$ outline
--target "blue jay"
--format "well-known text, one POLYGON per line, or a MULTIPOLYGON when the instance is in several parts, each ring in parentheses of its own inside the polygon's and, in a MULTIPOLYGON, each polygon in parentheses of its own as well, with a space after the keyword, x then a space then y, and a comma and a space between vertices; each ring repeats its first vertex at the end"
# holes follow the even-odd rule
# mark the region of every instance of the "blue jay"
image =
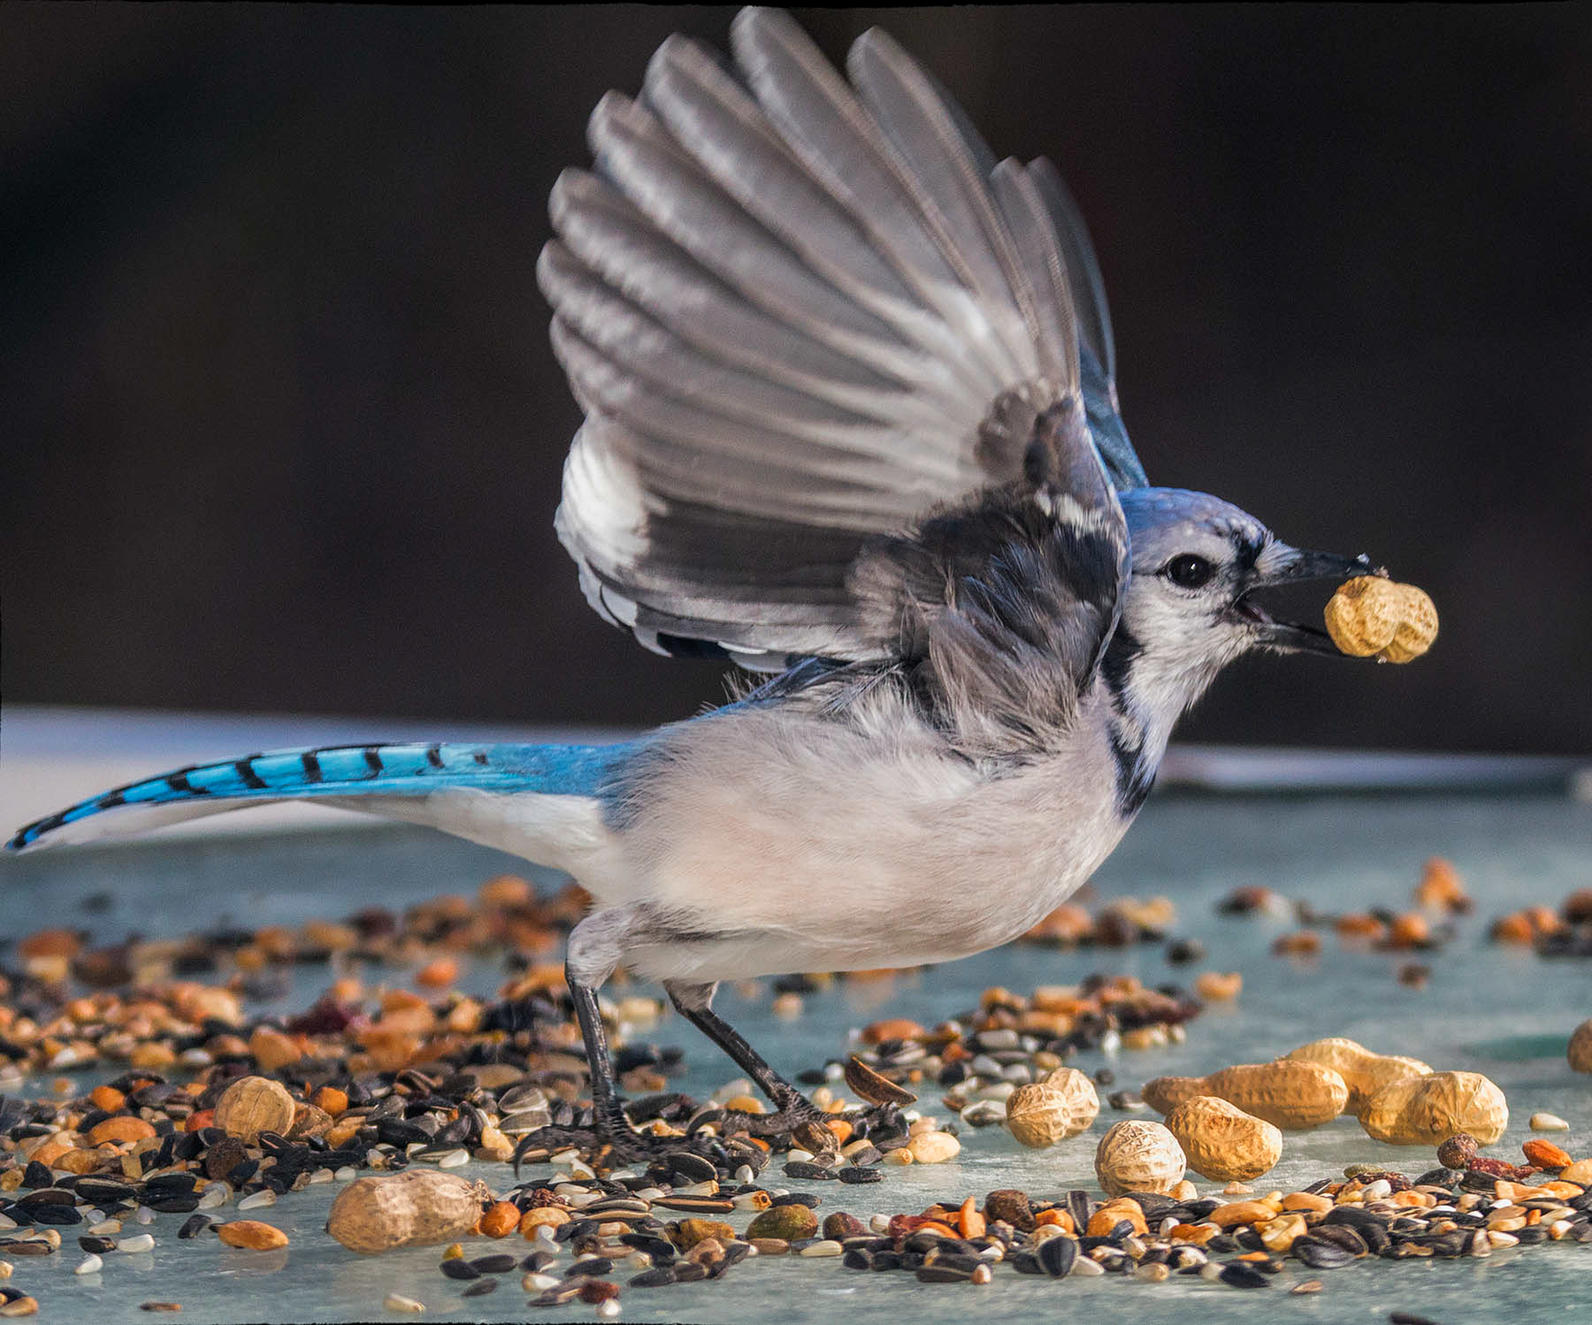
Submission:
POLYGON ((661 654, 718 657, 771 677, 726 705, 619 745, 379 744, 272 752, 173 771, 86 800, 19 831, 14 850, 289 798, 429 825, 572 873, 596 903, 570 936, 565 971, 590 1062, 596 1136, 622 1157, 644 1149, 617 1095, 595 993, 619 966, 654 982, 771 1097, 782 1125, 812 1119, 814 1108, 711 1009, 718 982, 790 972, 908 966, 956 959, 1014 939, 1079 888, 1114 848, 1146 799, 1175 722, 1229 662, 1250 651, 1336 653, 1323 632, 1272 618, 1254 599, 1268 585, 1368 573, 1367 560, 1288 547, 1259 520, 1210 494, 1149 486, 1118 414, 1113 338, 1099 270, 1081 217, 1050 162, 995 161, 962 112, 886 34, 870 30, 849 52, 849 86, 783 12, 747 9, 733 23, 734 67, 692 40, 669 38, 651 60, 640 99, 608 94, 589 121, 595 169, 565 171, 550 198, 555 232, 537 268, 554 313, 552 338, 585 416, 568 455, 556 523, 592 608, 661 654))

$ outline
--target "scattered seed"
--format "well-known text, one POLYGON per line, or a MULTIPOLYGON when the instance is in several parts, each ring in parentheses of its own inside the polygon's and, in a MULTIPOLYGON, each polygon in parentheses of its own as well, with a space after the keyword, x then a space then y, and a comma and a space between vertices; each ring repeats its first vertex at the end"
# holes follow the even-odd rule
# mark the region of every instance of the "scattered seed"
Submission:
POLYGON ((216 1225, 217 1234, 222 1242, 231 1247, 253 1250, 267 1250, 283 1247, 290 1243, 286 1233, 272 1225, 254 1220, 237 1220, 216 1225))

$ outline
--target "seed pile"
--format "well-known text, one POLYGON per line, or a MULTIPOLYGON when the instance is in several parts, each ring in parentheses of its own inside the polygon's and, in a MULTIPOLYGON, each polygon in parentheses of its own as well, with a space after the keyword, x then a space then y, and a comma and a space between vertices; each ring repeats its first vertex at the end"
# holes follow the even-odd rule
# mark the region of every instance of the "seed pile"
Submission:
POLYGON ((1065 948, 1098 946, 1118 948, 1164 940, 1176 921, 1176 910, 1170 899, 1160 896, 1144 902, 1132 897, 1117 897, 1092 914, 1076 902, 1065 903, 1047 915, 1021 937, 1018 942, 1065 948))
MULTIPOLYGON (((919 1091, 938 1086, 961 1126, 980 1128, 1005 1122, 1008 1100, 1019 1088, 1048 1080, 1078 1051, 1105 1047, 1148 1048, 1181 1041, 1201 1005, 1176 988, 1147 989, 1132 977, 1096 975, 1076 986, 1043 986, 1026 997, 1003 988, 985 990, 978 1008, 929 1028, 904 1018, 883 1019, 862 1028, 856 1054, 798 1074, 816 1106, 834 1116, 815 1133, 810 1125, 777 1135, 736 1136, 737 1114, 750 1115, 754 1124, 766 1108, 744 1080, 721 1092, 704 1108, 686 1096, 661 1094, 630 1103, 630 1120, 654 1137, 689 1137, 695 1149, 715 1161, 721 1177, 746 1163, 748 1147, 794 1148, 792 1177, 862 1182, 876 1180, 871 1164, 940 1163, 961 1150, 955 1126, 943 1128, 932 1118, 905 1121, 898 1110, 917 1101, 919 1091), (861 1111, 832 1091, 842 1081, 869 1107, 861 1111)), ((544 1131, 525 1135, 522 1162, 537 1163, 571 1148, 588 1164, 604 1158, 570 1135, 568 1121, 553 1120, 544 1131)), ((1126 1094, 1112 1097, 1114 1107, 1143 1107, 1126 1094)))
POLYGON ((331 961, 417 968, 416 981, 427 988, 447 988, 454 980, 461 957, 516 954, 514 965, 521 966, 538 957, 555 958, 563 936, 586 914, 590 897, 575 885, 541 898, 529 881, 506 874, 482 883, 474 900, 458 895, 439 896, 397 913, 381 907, 367 907, 341 920, 312 920, 297 929, 271 925, 257 930, 227 929, 172 939, 133 939, 117 944, 90 948, 84 933, 66 928, 41 931, 19 940, 15 951, 24 976, 51 985, 73 980, 91 989, 141 987, 172 979, 237 976, 267 996, 281 990, 271 974, 291 965, 331 961))
POLYGON ((1582 889, 1570 895, 1556 913, 1551 907, 1539 905, 1513 912, 1494 921, 1490 933, 1495 942, 1533 947, 1541 957, 1592 957, 1592 889, 1582 889))
MULTIPOLYGON (((1343 1180, 1324 1179, 1298 1191, 1232 1200, 1199 1196, 1185 1184, 1173 1194, 1133 1191, 1103 1200, 1083 1189, 1044 1199, 1013 1189, 935 1203, 920 1211, 858 1215, 840 1210, 821 1215, 824 1197, 760 1182, 752 1165, 720 1182, 712 1165, 688 1151, 662 1155, 645 1168, 581 1177, 566 1158, 564 1173, 479 1196, 474 1236, 523 1250, 466 1249, 462 1240, 442 1251, 437 1271, 470 1298, 517 1283, 534 1307, 584 1301, 613 1316, 620 1298, 676 1284, 716 1279, 754 1259, 790 1255, 835 1261, 843 1270, 911 1273, 919 1282, 988 1284, 998 1272, 1062 1278, 1113 1274, 1143 1282, 1191 1275, 1241 1289, 1287 1285, 1293 1293, 1318 1291, 1322 1281, 1301 1277, 1367 1260, 1473 1257, 1550 1242, 1592 1244, 1592 1159, 1576 1160, 1546 1141, 1527 1141, 1521 1166, 1477 1158, 1474 1143, 1458 1137, 1441 1149, 1441 1165, 1413 1179, 1369 1165, 1354 1165, 1343 1180)), ((185 1213, 187 1199, 220 1189, 213 1183, 153 1178, 136 1183, 69 1175, 8 1200, 5 1219, 23 1226, 0 1233, 0 1258, 61 1254, 62 1228, 94 1221, 79 1237, 83 1273, 98 1273, 106 1256, 149 1251, 155 1239, 125 1227, 154 1224, 158 1213, 185 1213)), ((190 1240, 211 1228, 235 1247, 268 1248, 286 1240, 268 1224, 241 1218, 213 1226, 204 1212, 189 1215, 176 1236, 190 1240)), ((8 1315, 29 1314, 38 1304, 22 1290, 0 1285, 8 1315)), ((420 1309, 417 1300, 394 1294, 386 1304, 394 1312, 420 1309)))
MULTIPOLYGON (((1344 947, 1406 953, 1438 950, 1458 936, 1458 919, 1472 913, 1475 906, 1452 863, 1440 858, 1429 859, 1413 892, 1411 909, 1400 911, 1381 909, 1367 912, 1327 913, 1263 887, 1247 886, 1236 889, 1218 904, 1219 913, 1232 916, 1265 915, 1297 922, 1304 927, 1276 937, 1271 948, 1275 955, 1312 958, 1322 951, 1321 931, 1330 929, 1344 947)), ((1592 888, 1574 892, 1557 910, 1544 904, 1527 907, 1495 919, 1489 930, 1493 942, 1532 947, 1542 957, 1592 957, 1592 888)), ((1416 962, 1399 968, 1400 983, 1423 988, 1431 971, 1416 962)))
MULTIPOLYGON (((474 902, 446 897, 397 915, 363 911, 349 922, 93 950, 68 930, 29 935, 0 979, 0 1091, 15 1092, 26 1079, 90 1069, 109 1080, 75 1093, 70 1076, 58 1075, 53 1099, 0 1096, 0 1317, 39 1308, 24 1286, 29 1258, 82 1252, 78 1275, 101 1274, 114 1257, 150 1252, 157 1235, 216 1242, 231 1256, 280 1256, 289 1236, 270 1222, 270 1206, 311 1184, 342 1183, 340 1241, 363 1252, 450 1240, 439 1273, 466 1297, 497 1291, 517 1279, 534 1306, 580 1301, 617 1315, 620 1294, 721 1277, 744 1260, 794 1254, 839 1263, 836 1268, 910 1271, 919 1281, 988 1283, 1009 1262, 1013 1272, 1144 1279, 1202 1275, 1237 1287, 1369 1257, 1486 1255, 1503 1246, 1587 1241, 1592 1165, 1543 1140, 1528 1141, 1520 1165, 1477 1154, 1502 1129, 1475 1074, 1449 1073, 1337 1039, 1302 1046, 1282 1066, 1266 1064, 1105 1094, 1119 1115, 1167 1109, 1167 1126, 1134 1117, 1103 1130, 1098 1174, 1106 1199, 1084 1192, 959 1194, 918 1212, 820 1212, 899 1165, 955 1160, 969 1130, 1003 1126, 1027 1146, 1065 1143, 1101 1112, 1097 1088, 1116 1084, 1109 1070, 1091 1077, 1067 1065, 1081 1049, 1147 1049, 1181 1041, 1202 1004, 1177 987, 1095 975, 1077 986, 986 990, 975 1008, 933 1027, 898 1018, 875 1021, 859 1033, 853 1051, 799 1076, 826 1118, 791 1128, 768 1118, 748 1084, 735 1082, 706 1102, 667 1088, 680 1053, 636 1037, 660 1015, 658 999, 620 996, 603 1004, 633 1125, 652 1138, 652 1163, 611 1170, 615 1157, 593 1152, 586 1064, 560 973, 555 945, 585 905, 577 890, 540 902, 521 879, 488 882, 474 902), (1239 1201, 1202 1198, 1185 1175, 1250 1182, 1277 1162, 1277 1128, 1316 1125, 1299 1092, 1275 1089, 1288 1076, 1334 1077, 1328 1116, 1346 1107, 1366 1121, 1375 1100, 1410 1143, 1445 1138, 1440 1168, 1413 1180, 1366 1165, 1345 1180, 1239 1201), (244 1012, 253 996, 276 996, 287 964, 334 960, 332 985, 307 1011, 262 1019, 244 1012), (510 964, 495 999, 449 993, 465 957, 496 955, 510 964), (472 1161, 508 1161, 519 1147, 526 1180, 467 1182, 449 1171, 472 1161), (365 992, 359 968, 407 966, 420 989, 365 992), (529 1240, 519 1253, 465 1246, 466 1238, 529 1240), (919 1115, 918 1097, 933 1092, 951 1120, 919 1115)), ((1095 936, 1066 941, 1110 943, 1160 937, 1174 920, 1159 904, 1118 903, 1095 936)), ((1432 865, 1416 897, 1425 914, 1461 915, 1463 888, 1432 865)), ((1193 982, 1200 999, 1234 998, 1242 981, 1214 971, 1193 982)), ((775 982, 788 998, 823 977, 775 982)), ((423 1303, 393 1293, 390 1311, 423 1310, 423 1303)), ((1564 923, 1585 921, 1573 898, 1564 923)))
POLYGON ((918 1214, 872 1217, 871 1233, 842 1241, 843 1264, 855 1269, 912 1271, 924 1282, 989 1282, 992 1264, 1006 1263, 1019 1273, 1051 1276, 1115 1274, 1153 1282, 1179 1273, 1246 1288, 1288 1283, 1295 1292, 1317 1291, 1320 1282, 1294 1280, 1289 1272, 1337 1269, 1360 1260, 1485 1256, 1500 1248, 1535 1245, 1551 1240, 1592 1244, 1592 1165, 1582 1161, 1581 1183, 1527 1165, 1521 1178, 1497 1179, 1483 1163, 1466 1171, 1437 1168, 1414 1179, 1368 1166, 1342 1182, 1325 1179, 1299 1191, 1232 1201, 1139 1191, 1100 1201, 1084 1190, 1071 1191, 1055 1201, 1033 1199, 1021 1191, 991 1192, 979 1209, 972 1197, 958 1206, 942 1202, 918 1214))

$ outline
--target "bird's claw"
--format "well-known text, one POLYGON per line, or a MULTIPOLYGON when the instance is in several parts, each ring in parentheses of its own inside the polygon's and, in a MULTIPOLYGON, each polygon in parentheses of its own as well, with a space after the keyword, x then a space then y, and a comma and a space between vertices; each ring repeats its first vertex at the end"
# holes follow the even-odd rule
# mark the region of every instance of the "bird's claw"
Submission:
POLYGON ((623 1130, 595 1127, 547 1127, 524 1135, 517 1144, 511 1162, 517 1180, 522 1163, 544 1162, 554 1153, 572 1148, 578 1151, 582 1160, 600 1172, 610 1172, 614 1169, 648 1164, 673 1154, 687 1152, 723 1166, 723 1143, 704 1136, 662 1135, 634 1130, 627 1124, 623 1130))

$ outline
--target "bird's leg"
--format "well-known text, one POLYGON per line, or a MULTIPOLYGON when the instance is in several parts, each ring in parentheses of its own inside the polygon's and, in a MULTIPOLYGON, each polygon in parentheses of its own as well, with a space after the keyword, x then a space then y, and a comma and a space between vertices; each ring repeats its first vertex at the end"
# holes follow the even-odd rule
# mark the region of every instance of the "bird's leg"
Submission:
POLYGON ((712 1010, 710 1005, 717 983, 691 983, 665 980, 664 987, 676 1009, 706 1035, 745 1071, 777 1108, 774 1115, 748 1115, 749 1129, 760 1134, 784 1133, 803 1123, 822 1123, 829 1116, 808 1100, 797 1087, 781 1076, 739 1033, 712 1010))
POLYGON ((611 1056, 594 989, 578 980, 566 962, 566 980, 586 1051, 594 1117, 593 1124, 598 1140, 618 1147, 624 1138, 633 1134, 616 1088, 611 1056))
MULTIPOLYGON (((632 1130, 616 1087, 611 1056, 595 993, 619 964, 623 942, 632 917, 622 909, 598 911, 582 920, 571 933, 566 953, 565 976, 586 1052, 593 1107, 592 1138, 598 1155, 606 1150, 621 1163, 646 1158, 650 1151, 649 1139, 632 1130)), ((526 1151, 537 1148, 549 1129, 524 1136, 516 1148, 513 1160, 516 1172, 526 1151)))

